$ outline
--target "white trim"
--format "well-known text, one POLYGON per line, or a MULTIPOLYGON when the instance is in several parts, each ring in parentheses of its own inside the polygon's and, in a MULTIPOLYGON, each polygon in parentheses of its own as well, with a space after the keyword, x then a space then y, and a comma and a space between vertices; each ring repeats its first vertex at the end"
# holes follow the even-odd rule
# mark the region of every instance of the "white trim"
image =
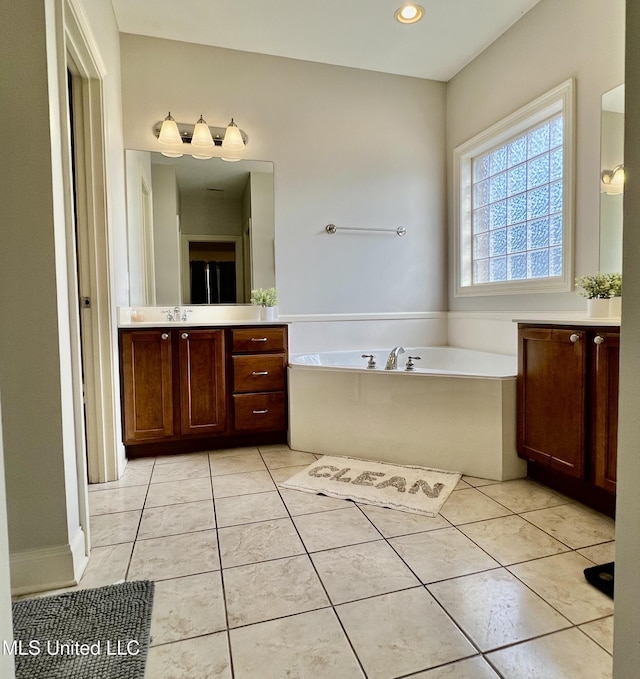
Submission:
POLYGON ((187 293, 190 289, 190 285, 189 246, 191 242, 233 242, 235 246, 236 276, 236 298, 244 299, 245 292, 244 287, 245 282, 244 277, 244 268, 245 262, 244 257, 243 236, 239 235, 235 236, 225 235, 218 236, 209 234, 205 235, 189 234, 181 233, 181 245, 182 283, 181 299, 183 304, 190 304, 190 294, 188 299, 187 293), (237 266, 238 262, 242 264, 242 267, 237 266))
POLYGON ((453 214, 454 242, 454 297, 460 297, 571 291, 573 285, 574 271, 573 243, 574 225, 575 106, 574 79, 571 78, 454 149, 453 178, 454 195, 453 214), (563 272, 561 276, 541 279, 532 279, 472 285, 470 266, 471 235, 469 229, 462 229, 462 222, 467 223, 470 218, 471 204, 471 159, 530 128, 552 115, 564 112, 563 169, 563 272))

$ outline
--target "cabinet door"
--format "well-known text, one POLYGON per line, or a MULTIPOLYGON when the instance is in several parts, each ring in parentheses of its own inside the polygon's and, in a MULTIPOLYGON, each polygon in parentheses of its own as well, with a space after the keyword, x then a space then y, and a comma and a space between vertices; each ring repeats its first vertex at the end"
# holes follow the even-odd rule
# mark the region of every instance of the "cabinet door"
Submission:
POLYGON ((185 434, 207 435, 223 432, 226 428, 226 402, 224 336, 224 330, 190 330, 178 333, 180 375, 180 434, 185 434))
POLYGON ((159 330, 127 331, 122 333, 122 381, 124 410, 123 415, 125 444, 164 438, 173 436, 172 358, 171 333, 159 330))
POLYGON ((522 327, 519 332, 518 411, 518 452, 522 457, 548 465, 553 469, 574 477, 582 477, 584 472, 585 441, 586 373, 586 333, 581 330, 522 327))
POLYGON ((599 332, 592 339, 594 346, 592 352, 592 408, 591 412, 594 472, 595 485, 614 493, 616 489, 618 399, 619 371, 619 334, 611 332, 599 332))

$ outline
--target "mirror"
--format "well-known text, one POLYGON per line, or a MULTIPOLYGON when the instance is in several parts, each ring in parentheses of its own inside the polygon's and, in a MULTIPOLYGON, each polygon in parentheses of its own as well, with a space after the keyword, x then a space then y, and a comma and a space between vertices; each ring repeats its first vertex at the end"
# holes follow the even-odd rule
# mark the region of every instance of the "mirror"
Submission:
POLYGON ((601 126, 601 162, 599 271, 607 273, 622 271, 622 243, 624 160, 624 102, 625 88, 624 84, 605 93, 602 97, 601 126))
POLYGON ((155 152, 126 150, 128 238, 130 305, 226 304, 250 302, 251 289, 275 287, 273 162, 244 160, 226 163, 219 158, 202 160, 186 155, 179 158, 169 158, 155 152))

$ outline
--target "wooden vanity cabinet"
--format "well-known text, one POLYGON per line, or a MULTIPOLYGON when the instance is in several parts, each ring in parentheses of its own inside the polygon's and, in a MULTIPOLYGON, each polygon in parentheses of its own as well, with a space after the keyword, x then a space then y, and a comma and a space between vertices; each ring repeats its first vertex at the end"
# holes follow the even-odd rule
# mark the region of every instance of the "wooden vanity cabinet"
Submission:
POLYGON ((527 459, 529 475, 593 507, 612 515, 615 507, 615 481, 617 438, 619 329, 614 327, 566 326, 530 324, 519 324, 517 423, 517 447, 519 456, 527 459))
POLYGON ((120 336, 123 439, 129 455, 182 452, 228 446, 280 442, 286 440, 287 421, 286 400, 287 326, 269 326, 265 327, 121 329, 120 336))

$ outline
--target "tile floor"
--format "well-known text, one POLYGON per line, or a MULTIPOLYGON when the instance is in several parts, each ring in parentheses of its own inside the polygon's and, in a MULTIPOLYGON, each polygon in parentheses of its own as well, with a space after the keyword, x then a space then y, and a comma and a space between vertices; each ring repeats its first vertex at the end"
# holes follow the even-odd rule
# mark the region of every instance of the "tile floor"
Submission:
POLYGON ((435 519, 280 488, 276 485, 310 463, 314 456, 276 445, 131 461, 121 481, 89 487, 93 552, 80 587, 100 586, 124 579, 153 579, 156 583, 150 651, 146 676, 150 679, 284 679, 418 678, 427 679, 602 679, 612 676, 612 601, 585 582, 583 568, 614 559, 614 521, 528 480, 498 483, 465 476, 435 519))

